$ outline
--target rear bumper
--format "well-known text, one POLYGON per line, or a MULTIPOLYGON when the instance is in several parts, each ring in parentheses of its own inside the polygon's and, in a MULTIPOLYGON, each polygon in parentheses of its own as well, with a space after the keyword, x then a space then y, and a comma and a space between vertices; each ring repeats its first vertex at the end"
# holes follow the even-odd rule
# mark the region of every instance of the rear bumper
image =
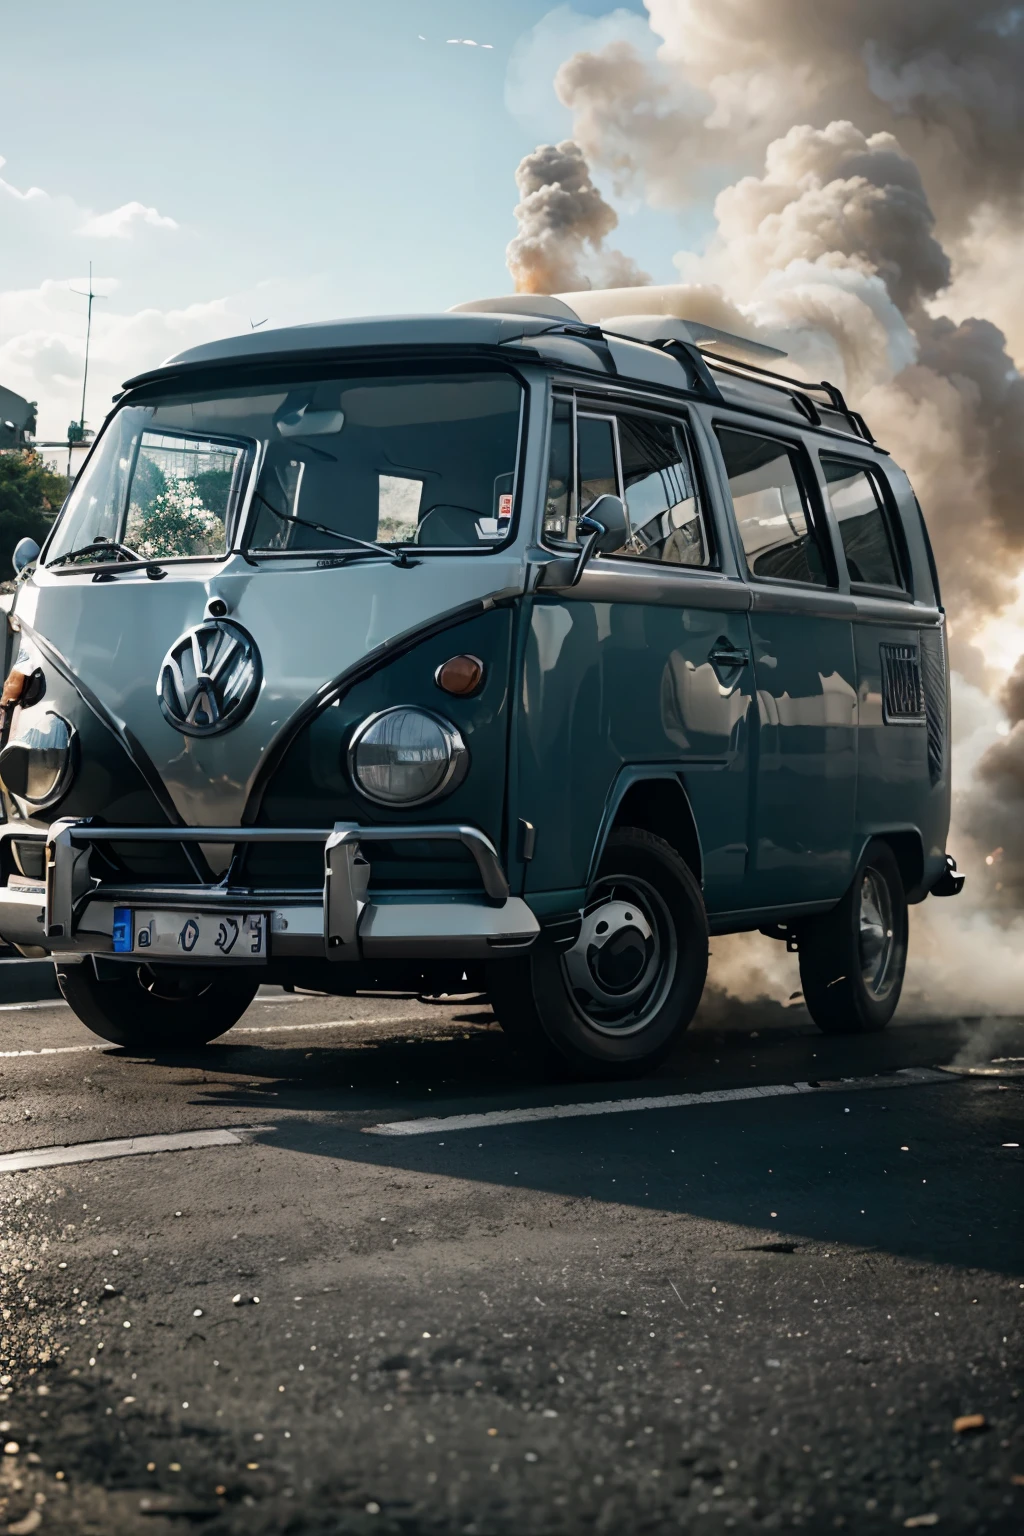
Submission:
POLYGON ((930 895, 937 897, 952 897, 960 894, 965 883, 966 876, 957 872, 956 860, 946 853, 942 872, 930 887, 930 895))
MULTIPOLYGON (((511 896, 496 850, 482 832, 467 826, 364 827, 339 822, 333 829, 287 828, 129 828, 66 820, 53 824, 46 839, 44 885, 21 881, 0 888, 0 937, 22 947, 39 947, 64 960, 114 953, 114 912, 117 907, 155 908, 196 913, 259 911, 268 913, 268 958, 317 958, 340 962, 391 958, 476 960, 530 948, 540 931, 537 920, 524 900, 511 896), (324 845, 323 891, 299 893, 217 885, 112 885, 99 879, 89 866, 92 844, 121 840, 203 844, 302 841, 324 845), (459 841, 473 855, 481 891, 456 898, 412 894, 373 899, 368 895, 373 842, 459 841)), ((204 958, 203 964, 238 964, 204 958)))

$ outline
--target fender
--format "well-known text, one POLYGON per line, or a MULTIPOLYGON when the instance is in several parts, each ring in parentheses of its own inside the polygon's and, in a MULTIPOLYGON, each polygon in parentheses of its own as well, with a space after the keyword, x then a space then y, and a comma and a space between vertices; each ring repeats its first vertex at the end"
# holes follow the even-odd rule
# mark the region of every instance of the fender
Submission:
POLYGON ((142 746, 128 727, 114 716, 76 673, 70 661, 44 636, 23 620, 19 618, 19 628, 38 649, 44 658, 75 692, 92 715, 113 737, 140 775, 170 825, 183 825, 183 820, 170 798, 155 766, 142 746))
POLYGON ((940 861, 934 858, 929 860, 926 856, 921 832, 918 827, 904 825, 873 829, 871 833, 862 837, 856 852, 854 863, 856 869, 869 843, 875 839, 888 844, 897 860, 908 903, 912 905, 923 901, 929 892, 931 885, 946 866, 944 853, 940 861))
POLYGON ((291 747, 304 727, 326 708, 339 701, 357 685, 395 659, 412 651, 423 642, 501 605, 512 603, 522 595, 522 590, 518 587, 499 591, 453 608, 424 623, 419 624, 379 644, 348 669, 324 684, 302 704, 268 744, 255 778, 241 818, 242 826, 256 825, 267 790, 291 747))
POLYGON ((636 826, 660 836, 672 845, 688 865, 703 886, 703 854, 697 826, 681 774, 675 765, 655 764, 626 764, 619 771, 610 788, 598 831, 587 875, 587 888, 593 883, 610 833, 616 825, 636 826))

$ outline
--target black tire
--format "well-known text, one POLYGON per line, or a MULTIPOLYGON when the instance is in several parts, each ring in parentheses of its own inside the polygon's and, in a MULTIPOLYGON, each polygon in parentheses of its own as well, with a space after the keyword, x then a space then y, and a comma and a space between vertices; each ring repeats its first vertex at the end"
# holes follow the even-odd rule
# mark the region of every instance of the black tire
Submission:
POLYGON ((806 1005, 820 1031, 832 1034, 878 1032, 887 1026, 898 1005, 906 967, 908 940, 908 913, 906 897, 897 861, 888 844, 874 839, 865 850, 847 894, 833 911, 802 924, 799 936, 800 973, 806 1005))
POLYGON ((644 830, 625 828, 611 832, 584 914, 583 931, 573 950, 561 951, 541 939, 527 956, 490 964, 487 990, 500 1025, 535 1068, 548 1072, 567 1067, 574 1076, 597 1078, 629 1077, 649 1072, 663 1060, 690 1023, 702 996, 709 961, 707 920, 700 886, 681 856, 664 840, 644 830), (613 912, 613 927, 601 912, 613 912))
POLYGON ((101 1038, 138 1053, 157 1054, 203 1046, 232 1027, 251 1004, 261 980, 250 970, 245 973, 221 969, 166 965, 153 967, 125 964, 117 978, 99 980, 93 962, 88 957, 79 964, 57 966, 57 979, 64 997, 82 1023, 101 1038))

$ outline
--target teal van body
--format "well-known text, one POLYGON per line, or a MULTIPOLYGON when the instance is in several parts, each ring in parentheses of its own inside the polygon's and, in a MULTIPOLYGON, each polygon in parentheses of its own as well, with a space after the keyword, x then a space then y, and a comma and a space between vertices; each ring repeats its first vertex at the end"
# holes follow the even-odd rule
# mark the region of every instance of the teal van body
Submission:
POLYGON ((43 552, 26 548, 9 630, 0 777, 0 935, 27 954, 54 954, 68 1000, 106 1038, 178 1039, 186 1010, 204 1039, 221 1032, 265 979, 349 993, 361 986, 488 987, 504 1027, 590 1071, 634 1071, 652 1064, 689 1020, 703 983, 708 933, 760 929, 800 950, 808 1002, 823 1028, 880 1028, 896 1005, 906 951, 906 905, 960 889, 946 846, 950 806, 948 670, 944 615, 923 518, 908 481, 834 387, 802 384, 766 369, 752 344, 668 317, 604 316, 597 295, 485 301, 448 316, 341 323, 247 336, 194 349, 127 384, 43 552), (840 1005, 817 1001, 849 970, 864 983, 840 1005))

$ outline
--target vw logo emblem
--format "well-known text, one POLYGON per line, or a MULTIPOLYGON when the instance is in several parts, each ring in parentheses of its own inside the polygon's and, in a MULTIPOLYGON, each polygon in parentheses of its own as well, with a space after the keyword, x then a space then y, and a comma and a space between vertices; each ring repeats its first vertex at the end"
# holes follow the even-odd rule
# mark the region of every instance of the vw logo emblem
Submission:
POLYGON ((156 691, 164 718, 177 730, 189 736, 204 737, 224 732, 240 724, 254 706, 263 674, 258 650, 252 638, 238 625, 228 620, 209 620, 187 631, 173 644, 162 663, 156 691))

